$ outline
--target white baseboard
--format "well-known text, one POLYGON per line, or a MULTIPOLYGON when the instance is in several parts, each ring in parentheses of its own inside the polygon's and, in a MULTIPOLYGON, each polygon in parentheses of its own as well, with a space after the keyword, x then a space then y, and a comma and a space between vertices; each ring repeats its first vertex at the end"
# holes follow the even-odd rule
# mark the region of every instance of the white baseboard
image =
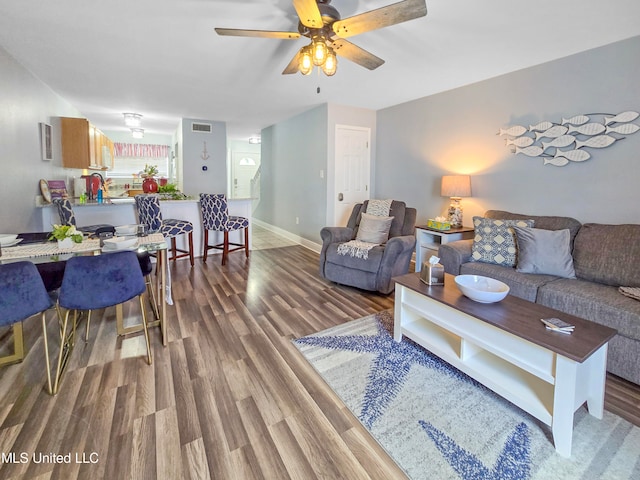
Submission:
POLYGON ((256 218, 252 218, 253 223, 274 233, 317 253, 321 253, 321 245, 299 236, 280 228, 262 221, 256 218))

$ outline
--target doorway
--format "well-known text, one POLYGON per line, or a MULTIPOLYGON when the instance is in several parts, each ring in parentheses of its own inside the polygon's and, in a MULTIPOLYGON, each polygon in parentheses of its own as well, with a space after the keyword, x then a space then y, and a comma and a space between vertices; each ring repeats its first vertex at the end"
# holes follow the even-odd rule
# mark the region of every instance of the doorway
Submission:
POLYGON ((252 190, 252 182, 258 173, 260 165, 260 153, 232 151, 231 172, 230 198, 251 198, 256 194, 252 190))
POLYGON ((335 166, 335 193, 334 226, 345 226, 353 209, 354 205, 370 198, 369 184, 370 180, 370 129, 363 127, 336 125, 335 166))

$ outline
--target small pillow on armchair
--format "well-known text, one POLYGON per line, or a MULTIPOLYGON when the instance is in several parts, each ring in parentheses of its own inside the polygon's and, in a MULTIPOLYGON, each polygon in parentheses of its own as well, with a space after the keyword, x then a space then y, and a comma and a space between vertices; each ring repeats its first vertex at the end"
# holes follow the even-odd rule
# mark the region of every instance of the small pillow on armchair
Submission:
POLYGON ((512 267, 516 265, 517 255, 515 234, 512 228, 516 226, 523 227, 534 227, 534 220, 502 220, 485 218, 476 216, 473 220, 475 230, 475 234, 473 243, 471 261, 482 262, 512 267))
POLYGON ((356 237, 356 240, 369 243, 382 244, 388 240, 390 228, 394 217, 379 216, 362 213, 361 215, 361 219, 356 237))
POLYGON ((554 231, 534 228, 523 228, 515 226, 514 228, 517 238, 518 258, 516 271, 524 273, 543 274, 554 275, 566 278, 576 278, 571 252, 570 237, 570 231, 566 229, 554 231))

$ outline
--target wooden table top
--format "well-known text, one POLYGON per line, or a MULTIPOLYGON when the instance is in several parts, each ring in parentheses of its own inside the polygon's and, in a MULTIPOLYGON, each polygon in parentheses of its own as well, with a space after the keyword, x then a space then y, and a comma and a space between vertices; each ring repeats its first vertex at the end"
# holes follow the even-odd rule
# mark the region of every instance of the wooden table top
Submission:
POLYGON ((581 363, 603 345, 616 335, 617 331, 606 326, 510 295, 500 302, 489 304, 476 302, 464 296, 457 287, 453 275, 445 274, 445 286, 430 286, 421 281, 417 272, 393 278, 399 284, 503 330, 576 361, 581 363), (569 335, 548 330, 539 319, 557 317, 575 326, 574 332, 569 335))

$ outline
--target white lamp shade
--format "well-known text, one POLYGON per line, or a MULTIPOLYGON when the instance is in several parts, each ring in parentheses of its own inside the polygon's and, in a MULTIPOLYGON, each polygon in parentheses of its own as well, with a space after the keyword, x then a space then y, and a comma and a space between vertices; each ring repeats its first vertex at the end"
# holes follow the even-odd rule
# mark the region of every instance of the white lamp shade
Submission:
POLYGON ((442 177, 441 190, 441 196, 448 197, 467 197, 471 196, 471 192, 470 175, 446 175, 442 177))

